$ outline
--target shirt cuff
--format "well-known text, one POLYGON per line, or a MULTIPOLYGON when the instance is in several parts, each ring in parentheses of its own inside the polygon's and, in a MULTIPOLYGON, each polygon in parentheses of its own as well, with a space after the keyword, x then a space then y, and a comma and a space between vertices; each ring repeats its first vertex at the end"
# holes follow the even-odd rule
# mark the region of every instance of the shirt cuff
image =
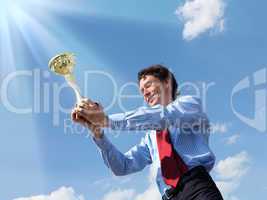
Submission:
POLYGON ((127 120, 125 120, 125 115, 124 113, 121 113, 117 114, 113 114, 108 116, 109 120, 109 128, 111 128, 113 130, 122 130, 126 128, 127 126, 127 120))

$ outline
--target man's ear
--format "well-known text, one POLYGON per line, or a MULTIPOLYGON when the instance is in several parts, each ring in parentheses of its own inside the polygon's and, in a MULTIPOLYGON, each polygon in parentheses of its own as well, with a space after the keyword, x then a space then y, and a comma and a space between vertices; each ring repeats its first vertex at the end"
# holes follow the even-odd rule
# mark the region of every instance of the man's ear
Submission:
POLYGON ((168 78, 165 80, 164 81, 166 84, 167 88, 170 88, 171 86, 171 80, 172 79, 168 78))

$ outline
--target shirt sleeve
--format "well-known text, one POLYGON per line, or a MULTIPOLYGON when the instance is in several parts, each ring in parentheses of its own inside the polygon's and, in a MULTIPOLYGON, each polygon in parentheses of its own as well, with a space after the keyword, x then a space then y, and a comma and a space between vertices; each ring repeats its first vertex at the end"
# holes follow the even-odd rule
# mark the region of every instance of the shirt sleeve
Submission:
POLYGON ((124 113, 109 115, 109 128, 116 130, 161 130, 169 127, 170 126, 180 127, 182 124, 186 124, 191 125, 198 120, 202 119, 206 119, 206 115, 202 111, 202 106, 200 101, 198 98, 190 96, 184 96, 178 98, 167 106, 158 105, 151 107, 141 107, 135 110, 124 113))
POLYGON ((147 165, 151 164, 153 162, 152 161, 149 149, 147 145, 147 136, 141 140, 140 144, 136 145, 129 150, 128 152, 124 153, 124 154, 117 149, 108 139, 104 134, 103 137, 100 139, 93 138, 94 141, 99 148, 103 159, 106 166, 111 169, 112 172, 117 176, 121 176, 133 173, 139 171, 140 171, 147 165))

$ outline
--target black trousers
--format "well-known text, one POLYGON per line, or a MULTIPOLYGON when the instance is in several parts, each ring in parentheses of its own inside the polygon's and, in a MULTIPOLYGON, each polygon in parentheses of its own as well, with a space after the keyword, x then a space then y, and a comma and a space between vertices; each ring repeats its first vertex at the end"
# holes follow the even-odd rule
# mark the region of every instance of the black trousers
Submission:
POLYGON ((175 195, 170 199, 173 200, 223 200, 223 198, 215 183, 212 179, 208 172, 206 171, 204 167, 203 167, 197 166, 199 167, 194 168, 181 177, 180 184, 178 184, 178 190, 176 190, 175 195))

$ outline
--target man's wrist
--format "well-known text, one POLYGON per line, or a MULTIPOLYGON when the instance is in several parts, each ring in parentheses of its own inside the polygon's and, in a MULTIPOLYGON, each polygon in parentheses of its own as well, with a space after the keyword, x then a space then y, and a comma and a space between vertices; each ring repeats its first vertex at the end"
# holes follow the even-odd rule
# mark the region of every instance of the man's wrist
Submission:
POLYGON ((103 132, 100 126, 96 126, 88 122, 87 121, 86 125, 89 130, 94 138, 99 139, 103 138, 104 133, 103 132))
POLYGON ((106 114, 103 125, 104 128, 108 128, 109 126, 110 120, 108 116, 106 114))
POLYGON ((93 137, 96 139, 102 139, 104 135, 103 131, 100 129, 101 130, 93 133, 93 137))

